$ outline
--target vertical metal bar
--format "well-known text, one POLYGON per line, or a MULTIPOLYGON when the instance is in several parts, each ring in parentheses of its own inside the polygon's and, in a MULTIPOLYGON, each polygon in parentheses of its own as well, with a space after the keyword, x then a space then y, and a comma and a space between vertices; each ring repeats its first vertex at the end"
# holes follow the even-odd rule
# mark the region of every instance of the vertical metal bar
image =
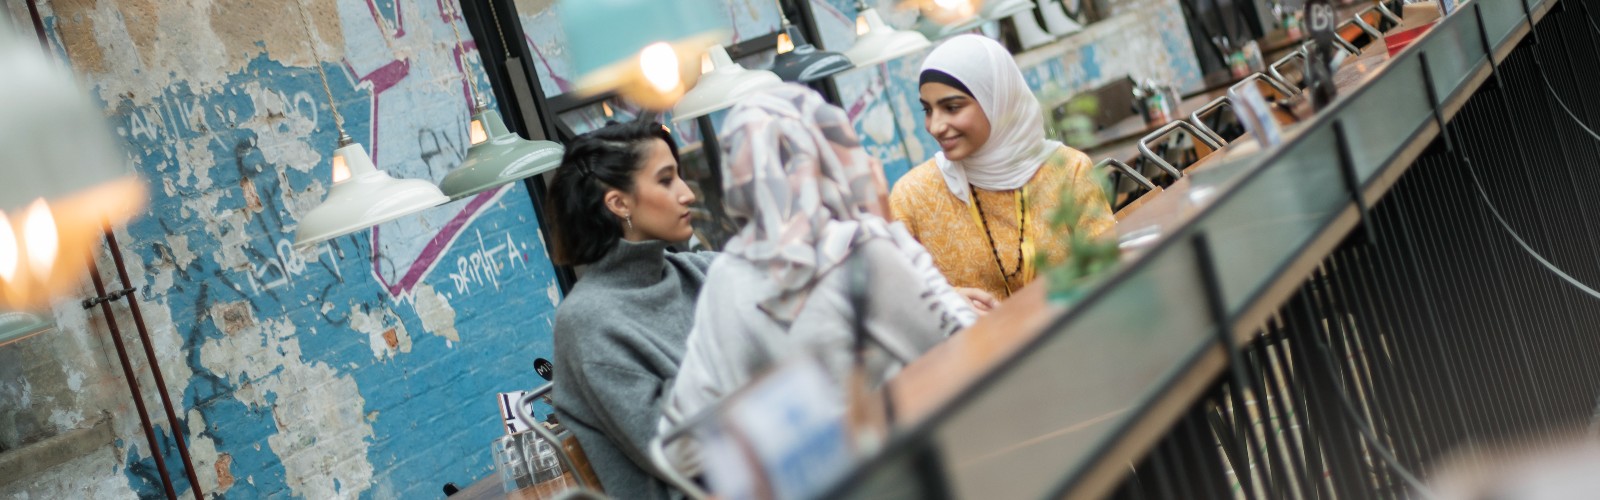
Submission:
POLYGON ((1232 375, 1232 389, 1229 394, 1236 413, 1233 418, 1244 421, 1244 443, 1246 450, 1242 464, 1235 463, 1235 474, 1239 479, 1246 499, 1256 498, 1250 455, 1255 450, 1260 449, 1251 426, 1249 412, 1244 399, 1246 392, 1255 393, 1233 340, 1234 322, 1229 315, 1207 235, 1203 232, 1196 232, 1192 240, 1196 260, 1206 292, 1206 301, 1211 318, 1216 325, 1217 340, 1226 351, 1232 375))
MULTIPOLYGON (((1592 175, 1578 175, 1573 170, 1600 160, 1600 150, 1593 141, 1586 141, 1575 127, 1559 127, 1560 131, 1579 136, 1580 147, 1572 150, 1565 148, 1565 140, 1561 142, 1564 155, 1577 154, 1582 158, 1574 160, 1567 156, 1568 162, 1560 166, 1567 174, 1569 178, 1583 183, 1569 186, 1575 193, 1574 203, 1579 209, 1588 237, 1579 242, 1580 255, 1574 274, 1582 273, 1590 280, 1600 279, 1600 269, 1595 268, 1593 259, 1583 257, 1596 254, 1596 233, 1589 224, 1588 207, 1593 197, 1577 195, 1578 190, 1591 193, 1599 189, 1592 175)), ((1559 15, 1541 24, 1557 32, 1559 46, 1545 45, 1548 52, 1562 52, 1567 64, 1553 67, 1554 71, 1566 73, 1571 96, 1583 113, 1593 121, 1590 111, 1592 100, 1585 98, 1576 70, 1581 67, 1574 61, 1566 26, 1576 16, 1565 9, 1565 3, 1560 3, 1559 15)), ((1592 395, 1594 388, 1588 381, 1595 380, 1594 365, 1581 357, 1574 356, 1577 370, 1562 378, 1572 382, 1574 391, 1592 395)), ((1556 336, 1563 346, 1574 349, 1561 349, 1572 356, 1578 353, 1577 346, 1585 344, 1594 349, 1594 337, 1580 334, 1581 330, 1574 328, 1556 336)), ((1592 307, 1583 307, 1581 302, 1574 305, 1574 312, 1582 317, 1577 319, 1585 324, 1593 324, 1598 320, 1592 307)), ((1551 94, 1547 99, 1560 99, 1560 93, 1542 65, 1541 58, 1536 57, 1535 61, 1546 85, 1551 94)), ((1574 401, 1574 410, 1581 416, 1587 409, 1578 398, 1567 398, 1574 401)), ((1582 119, 1573 111, 1570 117, 1584 127, 1582 119)), ((1578 294, 1568 294, 1576 300, 1583 300, 1578 294)))
POLYGON ((1285 339, 1281 320, 1275 318, 1269 328, 1271 342, 1263 341, 1262 347, 1266 357, 1264 372, 1267 380, 1267 392, 1277 396, 1283 428, 1278 434, 1286 449, 1290 463, 1287 469, 1293 472, 1299 497, 1305 498, 1308 491, 1315 495, 1316 487, 1306 469, 1308 458, 1299 445, 1301 433, 1310 432, 1309 428, 1299 424, 1298 414, 1304 412, 1303 408, 1290 406, 1293 399, 1289 392, 1289 382, 1285 379, 1289 376, 1287 360, 1279 353, 1285 339))
POLYGON ((1200 480, 1202 493, 1207 500, 1233 499, 1223 480, 1225 471, 1214 446, 1207 446, 1207 442, 1212 442, 1211 433, 1205 431, 1204 414, 1208 412, 1206 408, 1207 404, 1203 400, 1186 414, 1181 424, 1179 444, 1188 449, 1189 463, 1200 469, 1196 473, 1200 480))
POLYGON ((1229 398, 1227 386, 1219 384, 1215 387, 1213 396, 1218 400, 1217 404, 1208 410, 1205 415, 1212 431, 1216 435, 1218 446, 1230 469, 1234 471, 1235 479, 1240 482, 1241 491, 1244 491, 1244 480, 1249 477, 1249 462, 1247 446, 1241 442, 1242 434, 1236 426, 1232 415, 1227 415, 1228 411, 1224 407, 1229 398), (1241 468, 1245 469, 1244 473, 1239 472, 1241 468))
MULTIPOLYGON (((1402 255, 1402 247, 1407 243, 1398 229, 1398 199, 1392 196, 1385 198, 1375 218, 1379 224, 1376 228, 1385 239, 1373 249, 1373 264, 1377 267, 1373 273, 1381 299, 1376 302, 1382 305, 1393 324, 1394 335, 1390 337, 1396 357, 1398 371, 1405 376, 1399 380, 1409 388, 1410 402, 1416 408, 1419 424, 1419 441, 1428 447, 1420 454, 1425 457, 1449 448, 1452 440, 1451 420, 1441 401, 1441 374, 1428 368, 1428 350, 1423 339, 1426 328, 1419 314, 1418 294, 1412 293, 1415 284, 1402 279, 1411 274, 1402 255)), ((1407 188, 1410 180, 1403 176, 1390 194, 1407 188)))
POLYGON ((1392 190, 1389 198, 1393 203, 1398 236, 1405 240, 1396 248, 1401 258, 1401 271, 1409 275, 1399 277, 1398 283, 1406 289, 1402 292, 1415 298, 1411 306, 1420 309, 1419 327, 1414 338, 1418 343, 1419 370, 1433 376, 1434 403, 1438 405, 1442 425, 1449 434, 1442 439, 1444 444, 1451 445, 1460 440, 1468 440, 1485 435, 1480 425, 1468 417, 1473 414, 1465 399, 1469 394, 1462 386, 1465 377, 1450 347, 1449 331, 1443 318, 1443 308, 1436 296, 1437 290, 1445 286, 1433 283, 1437 278, 1428 268, 1429 242, 1420 230, 1413 230, 1412 226, 1422 227, 1426 223, 1415 215, 1408 194, 1417 188, 1408 186, 1427 183, 1411 178, 1407 188, 1392 190))
MULTIPOLYGON (((1415 186, 1401 195, 1415 201, 1412 217, 1416 223, 1421 265, 1430 271, 1425 275, 1433 279, 1428 284, 1441 310, 1451 312, 1443 317, 1442 330, 1452 333, 1438 339, 1441 354, 1460 370, 1454 373, 1464 390, 1463 396, 1469 398, 1482 397, 1485 385, 1484 370, 1473 370, 1487 364, 1479 357, 1487 356, 1488 350, 1475 348, 1472 344, 1476 338, 1473 332, 1486 322, 1479 308, 1464 307, 1459 293, 1472 282, 1473 276, 1461 269, 1463 263, 1476 256, 1476 252, 1450 251, 1462 247, 1457 220, 1461 214, 1448 188, 1449 177, 1442 178, 1442 160, 1451 157, 1451 152, 1437 150, 1421 157, 1413 169, 1415 186)), ((1501 434, 1514 422, 1499 415, 1502 404, 1487 404, 1483 400, 1471 399, 1461 406, 1477 411, 1466 415, 1473 424, 1473 436, 1483 438, 1501 434)), ((1449 128, 1441 128, 1441 139, 1448 139, 1449 128)), ((1493 401, 1506 402, 1506 398, 1494 398, 1493 401)))
MULTIPOLYGON (((1433 116, 1440 129, 1446 151, 1454 151, 1454 145, 1448 134, 1444 133, 1445 125, 1442 115, 1439 97, 1435 90, 1432 76, 1426 53, 1418 53, 1424 79, 1425 92, 1428 97, 1433 116)), ((1435 326, 1440 325, 1440 315, 1435 309, 1434 301, 1429 294, 1424 294, 1424 300, 1427 305, 1430 322, 1435 326)), ((1465 408, 1459 408, 1460 399, 1464 394, 1455 382, 1454 376, 1446 377, 1450 381, 1451 393, 1457 402, 1459 411, 1465 408)), ((1446 341, 1446 337, 1435 328, 1433 339, 1439 341, 1446 341)), ((1415 249, 1410 249, 1411 257, 1413 262, 1422 263, 1415 249)), ((1473 429, 1465 422, 1466 411, 1461 411, 1460 417, 1465 429, 1473 429)), ((1405 217, 1401 216, 1402 231, 1411 233, 1405 222, 1405 217)), ((1419 273, 1416 277, 1418 283, 1425 283, 1419 273)), ((1454 373, 1460 373, 1455 370, 1450 370, 1454 373)))
POLYGON ((1294 348, 1289 353, 1298 375, 1304 378, 1306 384, 1307 408, 1313 422, 1319 424, 1318 434, 1325 433, 1327 440, 1320 439, 1333 485, 1332 492, 1336 498, 1358 498, 1371 489, 1360 461, 1352 447, 1357 441, 1345 425, 1347 421, 1335 407, 1330 398, 1336 388, 1326 372, 1319 369, 1309 358, 1315 354, 1314 338, 1322 328, 1319 324, 1324 312, 1313 309, 1314 301, 1310 296, 1313 285, 1309 282, 1299 290, 1293 306, 1298 310, 1297 319, 1301 324, 1289 329, 1294 348))
MULTIPOLYGON (((160 365, 153 348, 153 344, 141 312, 136 291, 122 295, 126 300, 139 337, 165 413, 183 464, 185 468, 185 475, 190 483, 191 491, 196 500, 203 500, 203 495, 201 486, 197 477, 184 435, 187 432, 175 411, 160 365)), ((124 289, 129 290, 135 289, 131 281, 121 254, 121 249, 108 221, 104 226, 104 235, 118 275, 124 289)), ((115 322, 108 314, 108 322, 115 322)))
POLYGON ((1168 435, 1162 439, 1150 453, 1146 460, 1149 465, 1149 470, 1154 476, 1158 498, 1165 499, 1175 499, 1179 498, 1174 488, 1175 483, 1180 485, 1183 491, 1193 491, 1192 485, 1187 484, 1186 478, 1180 477, 1183 468, 1173 468, 1168 463, 1169 458, 1168 453, 1172 438, 1170 430, 1168 435))
POLYGON ((1259 383, 1260 390, 1255 392, 1258 410, 1262 416, 1262 439, 1264 458, 1263 463, 1271 463, 1272 487, 1272 498, 1286 498, 1291 485, 1292 468, 1284 454, 1275 428, 1281 424, 1284 415, 1281 409, 1282 401, 1275 399, 1268 375, 1272 369, 1266 353, 1267 340, 1264 331, 1248 344, 1252 354, 1247 359, 1252 360, 1249 372, 1254 376, 1252 383, 1259 383))
POLYGON ((46 29, 37 5, 37 0, 27 0, 26 3, 33 26, 42 49, 48 54, 51 50, 46 29))
POLYGON ((1360 230, 1369 242, 1375 242, 1375 236, 1371 229, 1369 204, 1367 200, 1350 152, 1350 145, 1344 125, 1341 120, 1334 120, 1331 126, 1335 136, 1338 156, 1337 158, 1343 182, 1358 210, 1360 230))
MULTIPOLYGON (((1487 277, 1500 292, 1480 299, 1477 308, 1492 308, 1505 311, 1496 327, 1480 333, 1496 347, 1483 348, 1484 352, 1505 353, 1499 375, 1488 378, 1500 388, 1504 405, 1510 410, 1524 410, 1517 417, 1524 422, 1539 422, 1542 418, 1542 384, 1524 383, 1519 390, 1511 389, 1516 376, 1532 373, 1530 362, 1516 339, 1526 338, 1522 328, 1523 320, 1519 311, 1527 306, 1505 307, 1508 302, 1521 303, 1524 298, 1532 296, 1533 292, 1523 289, 1513 293, 1498 270, 1506 267, 1497 245, 1493 244, 1493 226, 1475 201, 1459 204, 1472 215, 1483 235, 1482 240, 1470 240, 1489 244, 1481 245, 1489 251, 1483 253, 1488 262, 1479 276, 1487 277), (1531 404, 1512 404, 1530 394, 1534 397, 1531 404), (1511 336, 1498 334, 1505 330, 1510 330, 1511 336)), ((1482 110, 1488 99, 1499 96, 1482 95, 1462 109, 1463 118, 1453 122, 1445 133, 1463 135, 1456 140, 1463 145, 1454 158, 1459 164, 1453 170, 1468 174, 1464 176, 1446 175, 1445 179, 1464 185, 1461 196, 1471 199, 1480 198, 1473 194, 1477 182, 1472 159, 1476 151, 1488 147, 1489 141, 1482 133, 1471 139, 1465 135, 1485 116, 1482 110)), ((1488 288, 1475 286, 1471 289, 1488 288)))
POLYGON ((1326 295, 1325 299, 1336 313, 1338 321, 1331 322, 1339 328, 1330 329, 1328 344, 1338 353, 1344 356, 1340 363, 1344 369, 1348 386, 1360 391, 1359 395, 1352 395, 1353 402, 1359 405, 1358 412, 1363 413, 1367 426, 1371 428, 1379 442, 1369 444, 1366 460, 1372 463, 1385 497, 1395 495, 1404 490, 1404 486, 1389 467, 1382 466, 1377 459, 1374 447, 1380 445, 1392 449, 1396 448, 1385 432, 1389 427, 1389 419, 1385 407, 1372 379, 1372 371, 1367 363, 1368 353, 1362 350, 1357 339, 1366 327, 1356 322, 1356 303, 1348 298, 1346 270, 1341 266, 1337 250, 1324 264, 1324 279, 1326 295))
POLYGON ((1367 311, 1376 327, 1368 336, 1367 348, 1375 353, 1380 373, 1378 379, 1384 382, 1384 392, 1390 400, 1390 407, 1400 425, 1396 429, 1396 438, 1404 442, 1408 451, 1401 453, 1402 460, 1407 460, 1406 465, 1415 471, 1424 461, 1429 438, 1414 391, 1409 390, 1417 379, 1408 374, 1407 355, 1396 340, 1397 336, 1406 334, 1395 322, 1388 287, 1379 287, 1372 275, 1383 265, 1381 261, 1382 250, 1373 246, 1353 247, 1348 259, 1360 262, 1352 267, 1359 270, 1357 274, 1359 297, 1368 304, 1362 310, 1367 311))
MULTIPOLYGON (((1549 133, 1559 151, 1559 159, 1542 163, 1559 168, 1573 164, 1562 130, 1554 115, 1557 111, 1550 101, 1553 96, 1540 90, 1542 86, 1553 92, 1553 88, 1545 87, 1541 81, 1533 81, 1527 87, 1542 98, 1538 99, 1544 107, 1549 133)), ((1546 347, 1558 363, 1543 365, 1561 370, 1548 375, 1558 386, 1571 380, 1566 374, 1577 373, 1572 367, 1584 364, 1583 360, 1570 359, 1571 353, 1556 346, 1546 347)), ((1554 398, 1545 400, 1551 404, 1552 417, 1558 420, 1563 416, 1586 411, 1585 407, 1574 407, 1572 398, 1554 398)), ((1559 246, 1553 248, 1552 259, 1557 262, 1570 261, 1559 257, 1563 255, 1578 256, 1586 253, 1574 248, 1575 243, 1565 238, 1549 238, 1550 242, 1559 246)), ((1581 225, 1587 235, 1594 235, 1594 230, 1590 226, 1589 216, 1580 204, 1577 224, 1572 223, 1572 214, 1559 209, 1550 212, 1566 221, 1563 226, 1581 225)), ((1561 295, 1558 299, 1565 309, 1563 316, 1567 322, 1568 331, 1578 331, 1574 318, 1570 292, 1564 288, 1558 288, 1556 292, 1561 295)), ((1539 39, 1535 37, 1533 46, 1527 48, 1535 71, 1544 81, 1544 67, 1541 60, 1539 39)), ((1582 199, 1576 190, 1577 180, 1573 178, 1570 169, 1561 168, 1568 177, 1566 187, 1574 201, 1582 199)), ((1548 149, 1540 147, 1540 152, 1550 155, 1548 149)), ((1560 201, 1559 198, 1547 198, 1547 201, 1560 201)), ((1534 80, 1534 75, 1527 75, 1525 79, 1534 80)), ((1524 1, 1524 8, 1528 10, 1528 4, 1524 1)), ((1552 236, 1559 233, 1546 232, 1552 236)), ((1556 333, 1558 328, 1550 330, 1556 333)))
POLYGON ((1349 340, 1362 355, 1361 361, 1367 373, 1368 389, 1376 403, 1375 407, 1382 417, 1383 426, 1377 431, 1388 440, 1388 445, 1408 468, 1417 462, 1413 457, 1416 448, 1411 425, 1404 412, 1405 407, 1396 396, 1394 385, 1395 377, 1387 354, 1377 340, 1387 329, 1373 315, 1374 311, 1363 275, 1364 267, 1359 261, 1359 253, 1370 247, 1363 245, 1336 252, 1332 257, 1338 270, 1348 282, 1348 286, 1341 288, 1341 300, 1352 313, 1356 333, 1349 340))
POLYGON ((1316 410, 1310 401, 1314 391, 1296 352, 1302 348, 1298 339, 1305 333, 1300 330, 1314 323, 1299 305, 1301 299, 1297 296, 1281 309, 1283 336, 1277 344, 1281 357, 1279 365, 1285 376, 1285 383, 1290 385, 1289 391, 1293 398, 1294 412, 1300 431, 1297 435, 1304 451, 1306 474, 1316 498, 1337 498, 1329 477, 1331 461, 1322 444, 1326 420, 1319 416, 1315 422, 1311 419, 1316 410))
POLYGON ((154 461, 165 493, 169 500, 176 500, 177 496, 148 412, 119 328, 93 255, 92 255, 88 260, 88 271, 97 295, 96 299, 84 301, 85 310, 98 303, 103 315, 134 404, 149 448, 150 455, 154 461))
POLYGON ((1356 468, 1350 474, 1360 471, 1356 491, 1364 495, 1387 489, 1389 480, 1375 459, 1377 454, 1370 443, 1360 438, 1356 430, 1362 423, 1353 419, 1352 414, 1367 418, 1365 408, 1352 408, 1351 412, 1340 411, 1346 402, 1358 405, 1363 403, 1359 400, 1360 383, 1347 359, 1329 360, 1319 354, 1323 350, 1319 345, 1340 345, 1338 354, 1345 355, 1340 338, 1348 334, 1343 316, 1344 311, 1333 299, 1333 284, 1324 269, 1317 269, 1309 281, 1314 285, 1304 288, 1311 303, 1320 314, 1321 328, 1304 337, 1306 344, 1302 354, 1312 361, 1306 365, 1308 375, 1325 382, 1318 392, 1319 402, 1333 423, 1333 433, 1348 452, 1356 468), (1341 392, 1348 397, 1333 397, 1341 392), (1346 422, 1348 427, 1339 423, 1346 422))
MULTIPOLYGON (((1513 150, 1511 156, 1513 161, 1520 165, 1522 172, 1532 173, 1534 170, 1530 162, 1531 155, 1523 148, 1530 143, 1523 138, 1521 127, 1516 124, 1520 116, 1513 112, 1510 103, 1513 96, 1513 91, 1498 65, 1491 64, 1491 75, 1495 85, 1494 99, 1499 105, 1500 121, 1513 124, 1509 127, 1512 137, 1513 150)), ((1526 191, 1523 201, 1536 200, 1536 190, 1529 175, 1519 175, 1519 183, 1526 191)), ((1542 240, 1550 240, 1550 232, 1543 217, 1535 217, 1534 236, 1542 240)), ((1529 369, 1528 374, 1531 378, 1537 374, 1532 369, 1532 362, 1526 342, 1516 342, 1517 347, 1529 369)), ((1484 47, 1490 47, 1481 15, 1477 21, 1484 47)), ((1542 410, 1537 414, 1548 416, 1552 411, 1541 403, 1542 410)), ((1543 384, 1534 384, 1533 391, 1543 391, 1543 384)), ((1544 315, 1535 318, 1542 323, 1550 319, 1544 315)), ((1528 276, 1527 280, 1538 280, 1544 276, 1528 276)))

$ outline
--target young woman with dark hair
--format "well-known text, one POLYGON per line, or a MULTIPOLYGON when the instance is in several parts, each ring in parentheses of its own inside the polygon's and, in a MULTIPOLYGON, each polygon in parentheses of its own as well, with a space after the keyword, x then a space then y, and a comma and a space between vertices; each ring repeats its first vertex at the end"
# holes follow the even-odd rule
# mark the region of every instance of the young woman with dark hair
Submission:
POLYGON ((690 207, 696 197, 679 175, 678 154, 671 136, 656 122, 610 125, 572 140, 551 186, 547 212, 553 214, 552 254, 556 263, 587 266, 582 276, 558 308, 555 321, 554 402, 564 424, 573 430, 608 495, 617 498, 642 499, 669 498, 673 492, 653 474, 646 448, 655 431, 666 383, 676 374, 692 323, 694 304, 715 253, 672 253, 668 246, 691 238, 690 207))

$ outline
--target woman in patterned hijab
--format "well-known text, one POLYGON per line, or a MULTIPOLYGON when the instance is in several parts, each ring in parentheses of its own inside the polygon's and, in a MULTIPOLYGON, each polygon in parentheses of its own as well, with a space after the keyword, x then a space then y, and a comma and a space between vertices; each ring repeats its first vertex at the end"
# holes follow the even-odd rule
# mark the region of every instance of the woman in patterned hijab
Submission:
POLYGON ((820 352, 827 368, 842 382, 856 359, 855 335, 858 313, 868 341, 862 355, 870 383, 877 385, 945 337, 972 323, 977 316, 967 299, 956 293, 932 265, 931 256, 898 224, 885 220, 885 185, 880 168, 865 153, 846 114, 804 86, 784 85, 754 96, 734 107, 723 125, 724 162, 722 168, 726 209, 741 227, 708 272, 683 364, 668 396, 663 428, 706 408, 745 383, 777 359, 805 352, 820 352), (868 299, 860 311, 851 301, 855 293, 868 299), (865 272, 867 280, 851 280, 853 274, 865 272))

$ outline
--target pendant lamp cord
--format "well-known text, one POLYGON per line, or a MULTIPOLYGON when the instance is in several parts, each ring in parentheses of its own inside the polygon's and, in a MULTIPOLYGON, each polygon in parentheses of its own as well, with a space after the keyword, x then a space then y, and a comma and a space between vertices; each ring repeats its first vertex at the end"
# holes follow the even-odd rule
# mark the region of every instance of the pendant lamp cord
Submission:
POLYGON ((470 64, 466 62, 464 44, 456 19, 461 17, 458 8, 451 6, 447 15, 447 19, 453 31, 457 44, 457 49, 462 56, 462 75, 463 79, 468 85, 470 104, 474 110, 480 109, 486 107, 486 102, 478 100, 480 95, 473 77, 470 74, 470 64))
MULTIPOLYGON (((310 19, 303 4, 303 0, 297 0, 296 5, 301 15, 306 36, 306 43, 312 54, 314 60, 313 64, 317 70, 334 118, 335 124, 340 134, 342 144, 348 136, 343 128, 343 118, 339 112, 325 71, 322 66, 321 58, 314 42, 310 19)), ((320 37, 314 39, 320 40, 320 37)))
POLYGON ((512 54, 509 43, 505 36, 501 22, 498 16, 497 10, 493 1, 486 2, 487 3, 499 37, 502 44, 502 48, 506 55, 512 54))

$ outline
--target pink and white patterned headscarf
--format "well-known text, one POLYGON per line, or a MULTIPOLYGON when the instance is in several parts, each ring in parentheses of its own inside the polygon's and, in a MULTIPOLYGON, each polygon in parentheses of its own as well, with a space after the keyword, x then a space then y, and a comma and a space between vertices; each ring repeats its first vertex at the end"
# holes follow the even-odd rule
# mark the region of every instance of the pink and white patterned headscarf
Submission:
POLYGON ((798 314, 817 279, 846 260, 854 248, 871 237, 889 238, 921 273, 930 291, 968 325, 977 317, 964 298, 959 297, 932 265, 925 251, 903 228, 884 220, 881 195, 874 168, 846 113, 807 87, 788 84, 755 94, 732 108, 722 127, 723 160, 721 168, 726 210, 742 227, 723 249, 725 253, 765 267, 779 292, 761 300, 762 309, 779 321, 789 322, 798 314))

